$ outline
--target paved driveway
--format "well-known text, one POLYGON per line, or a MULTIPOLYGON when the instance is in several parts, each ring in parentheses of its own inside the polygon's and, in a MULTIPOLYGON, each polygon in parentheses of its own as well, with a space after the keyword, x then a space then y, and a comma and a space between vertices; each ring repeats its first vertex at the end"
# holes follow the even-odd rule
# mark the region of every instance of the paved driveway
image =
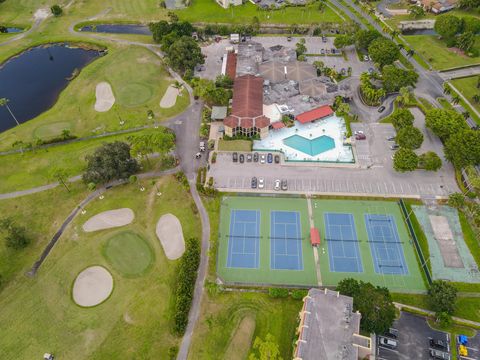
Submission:
POLYGON ((378 360, 424 360, 431 359, 429 353, 429 338, 432 338, 444 340, 448 342, 448 334, 440 331, 434 330, 427 324, 425 318, 402 311, 400 319, 396 320, 393 326, 395 328, 399 331, 398 340, 397 338, 398 346, 396 350, 392 350, 378 346, 378 360))
POLYGON ((459 358, 463 360, 480 359, 480 332, 477 331, 477 335, 471 338, 468 338, 468 346, 467 344, 468 356, 466 357, 460 356, 459 358))

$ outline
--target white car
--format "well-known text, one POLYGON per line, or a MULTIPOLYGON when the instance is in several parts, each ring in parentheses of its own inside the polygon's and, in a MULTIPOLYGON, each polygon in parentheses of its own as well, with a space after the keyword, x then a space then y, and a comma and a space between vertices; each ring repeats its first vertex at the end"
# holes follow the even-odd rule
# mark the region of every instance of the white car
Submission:
POLYGON ((265 183, 264 178, 260 177, 259 179, 258 177, 258 189, 263 189, 265 187, 265 183))
POLYGON ((278 179, 276 179, 274 183, 274 190, 278 191, 279 189, 280 191, 281 185, 281 181, 278 179))
POLYGON ((360 131, 355 131, 354 134, 356 135, 360 134, 364 135, 364 131, 358 130, 360 131))
POLYGON ((266 162, 266 156, 265 154, 261 154, 260 157, 260 162, 261 164, 265 164, 266 162))

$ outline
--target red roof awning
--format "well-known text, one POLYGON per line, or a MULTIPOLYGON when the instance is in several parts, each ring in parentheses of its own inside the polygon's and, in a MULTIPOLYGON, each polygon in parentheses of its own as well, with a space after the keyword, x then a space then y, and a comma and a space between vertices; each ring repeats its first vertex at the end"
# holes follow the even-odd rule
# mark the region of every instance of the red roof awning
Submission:
POLYGON ((314 227, 310 229, 310 235, 311 245, 314 246, 320 245, 320 237, 319 232, 317 228, 314 227))
POLYGON ((283 122, 279 121, 280 122, 275 122, 271 124, 273 129, 280 129, 285 127, 285 124, 283 122))
POLYGON ((296 116, 296 120, 303 124, 310 122, 327 117, 333 114, 334 113, 333 109, 329 106, 328 105, 324 105, 315 109, 305 112, 296 116))

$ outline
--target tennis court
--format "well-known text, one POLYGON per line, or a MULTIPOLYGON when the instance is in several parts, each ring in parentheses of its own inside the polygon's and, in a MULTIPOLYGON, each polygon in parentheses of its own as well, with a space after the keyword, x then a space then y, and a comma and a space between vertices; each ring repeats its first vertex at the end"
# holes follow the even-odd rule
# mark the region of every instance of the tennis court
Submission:
POLYGON ((354 218, 352 214, 342 213, 324 213, 325 229, 325 239, 328 245, 329 263, 330 271, 337 272, 352 272, 359 273, 363 271, 357 235, 355 229, 354 218))
POLYGON ((287 270, 303 270, 302 244, 302 240, 300 220, 300 216, 299 212, 285 211, 271 211, 271 268, 276 270, 280 269, 287 270))
POLYGON ((365 221, 374 265, 375 273, 386 274, 404 275, 408 274, 408 269, 405 260, 401 242, 398 234, 396 222, 392 215, 365 214, 365 221))
POLYGON ((259 248, 260 226, 260 212, 253 210, 231 210, 230 219, 230 231, 228 245, 228 254, 227 267, 238 268, 258 268, 259 264, 259 248))

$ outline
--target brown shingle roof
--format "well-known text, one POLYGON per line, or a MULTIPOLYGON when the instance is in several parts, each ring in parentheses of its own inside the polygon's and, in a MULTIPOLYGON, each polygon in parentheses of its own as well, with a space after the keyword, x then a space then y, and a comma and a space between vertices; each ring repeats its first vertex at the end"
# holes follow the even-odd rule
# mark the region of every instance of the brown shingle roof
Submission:
POLYGON ((237 55, 233 52, 229 52, 227 55, 226 71, 226 75, 230 77, 233 81, 235 79, 236 75, 237 59, 237 55))
POLYGON ((250 75, 246 75, 235 78, 233 92, 232 115, 240 117, 251 117, 251 118, 263 115, 263 78, 250 75))

